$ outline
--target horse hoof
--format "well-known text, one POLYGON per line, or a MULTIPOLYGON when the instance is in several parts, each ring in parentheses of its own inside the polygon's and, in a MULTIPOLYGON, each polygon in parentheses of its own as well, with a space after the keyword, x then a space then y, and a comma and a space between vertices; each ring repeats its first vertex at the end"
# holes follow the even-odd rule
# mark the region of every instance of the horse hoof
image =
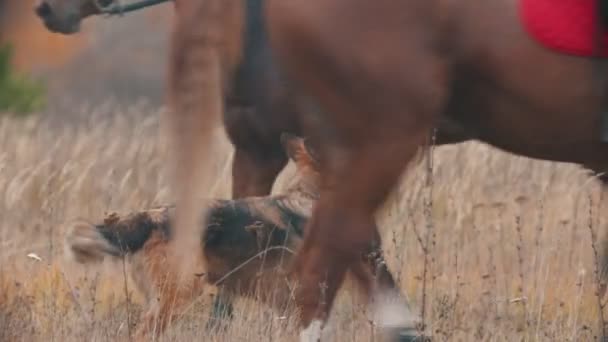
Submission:
POLYGON ((397 336, 396 342, 431 342, 430 338, 426 336, 418 334, 416 331, 406 331, 399 333, 398 338, 397 336))
POLYGON ((404 328, 406 329, 402 329, 398 332, 396 341, 399 342, 429 342, 431 341, 429 337, 422 335, 421 334, 417 329, 413 328, 404 328))
POLYGON ((382 341, 391 342, 429 342, 432 340, 427 336, 422 335, 417 329, 413 328, 392 328, 388 329, 386 328, 381 331, 381 336, 383 336, 382 341))

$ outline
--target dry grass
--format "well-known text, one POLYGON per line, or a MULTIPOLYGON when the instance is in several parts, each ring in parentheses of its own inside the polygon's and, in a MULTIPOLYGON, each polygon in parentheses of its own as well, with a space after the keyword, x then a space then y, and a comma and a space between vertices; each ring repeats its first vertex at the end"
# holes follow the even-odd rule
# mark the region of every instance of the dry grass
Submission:
MULTIPOLYGON (((398 275, 404 291, 418 311, 425 293, 427 327, 439 341, 579 341, 590 340, 600 334, 598 304, 595 294, 594 261, 589 228, 599 232, 606 225, 601 213, 601 187, 584 172, 573 165, 539 162, 508 155, 477 143, 435 150, 432 182, 426 183, 424 164, 415 167, 379 214, 390 267, 398 275), (426 287, 422 288, 425 249, 427 258, 426 287)), ((90 113, 90 120, 65 127, 42 119, 20 120, 0 118, 0 341, 108 341, 129 339, 127 322, 137 323, 138 297, 129 282, 126 297, 120 263, 105 262, 100 268, 86 270, 62 259, 62 223, 77 216, 97 220, 107 211, 125 212, 170 202, 163 145, 158 128, 160 112, 137 106, 124 110, 98 108, 90 113), (36 252, 41 262, 26 256, 36 252), (101 115, 109 110, 114 116, 101 115)), ((277 315, 252 301, 240 301, 234 323, 224 331, 205 336, 204 341, 285 340, 294 337, 294 319, 277 315)), ((334 311, 331 333, 339 341, 371 341, 371 328, 360 308, 348 295, 343 293, 334 311)), ((163 339, 168 340, 198 340, 208 314, 208 300, 203 297, 163 339)), ((229 174, 230 146, 224 141, 216 162, 217 187, 208 191, 213 196, 227 197, 230 187, 229 174)), ((280 188, 290 170, 277 182, 280 188)))

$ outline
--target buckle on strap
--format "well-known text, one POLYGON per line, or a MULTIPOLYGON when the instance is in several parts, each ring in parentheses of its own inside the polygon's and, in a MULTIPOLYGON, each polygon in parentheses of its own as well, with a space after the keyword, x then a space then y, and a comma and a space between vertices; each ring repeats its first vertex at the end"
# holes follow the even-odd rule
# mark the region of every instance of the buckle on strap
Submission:
POLYGON ((103 0, 94 0, 95 5, 101 14, 104 14, 109 16, 114 15, 120 15, 160 4, 171 1, 173 0, 143 0, 123 5, 120 0, 112 0, 109 4, 104 6, 101 2, 103 0))

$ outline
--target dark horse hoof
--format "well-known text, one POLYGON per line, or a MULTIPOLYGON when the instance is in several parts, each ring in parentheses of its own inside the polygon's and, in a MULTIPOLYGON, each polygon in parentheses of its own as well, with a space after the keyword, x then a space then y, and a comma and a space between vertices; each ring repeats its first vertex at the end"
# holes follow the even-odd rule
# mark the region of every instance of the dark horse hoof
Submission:
POLYGON ((400 334, 397 339, 396 342, 431 342, 431 340, 429 337, 416 334, 410 335, 412 334, 400 334))
POLYGON ((418 331, 415 329, 406 329, 399 332, 396 339, 397 342, 431 342, 431 341, 430 337, 422 335, 420 335, 418 331))
POLYGON ((422 335, 417 329, 413 328, 386 328, 382 330, 382 341, 399 342, 429 342, 431 341, 430 337, 422 335))
POLYGON ((214 298, 211 316, 204 327, 207 332, 213 332, 222 331, 226 330, 231 321, 233 317, 233 307, 231 302, 227 302, 223 300, 219 295, 214 298))

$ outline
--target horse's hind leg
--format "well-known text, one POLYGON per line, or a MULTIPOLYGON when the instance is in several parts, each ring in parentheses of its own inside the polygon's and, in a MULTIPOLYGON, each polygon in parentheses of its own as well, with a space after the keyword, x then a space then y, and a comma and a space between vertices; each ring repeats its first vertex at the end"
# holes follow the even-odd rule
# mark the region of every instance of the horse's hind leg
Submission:
MULTIPOLYGON (((403 331, 404 323, 400 314, 407 313, 403 308, 410 308, 405 298, 402 294, 396 282, 385 261, 381 247, 379 236, 370 247, 369 251, 365 253, 360 261, 355 263, 351 268, 352 274, 364 292, 369 304, 373 309, 371 318, 374 322, 378 322, 382 325, 382 329, 381 333, 390 335, 401 334, 401 338, 405 338, 407 333, 403 331)), ((414 339, 415 333, 411 325, 409 337, 414 339)))
POLYGON ((382 300, 386 297, 390 297, 393 302, 400 302, 404 305, 406 304, 400 293, 398 286, 384 259, 381 240, 379 233, 376 228, 375 237, 372 243, 367 250, 362 256, 360 262, 355 263, 351 268, 353 274, 368 298, 368 299, 373 306, 377 301, 382 300))
POLYGON ((382 246, 381 237, 376 226, 375 235, 376 235, 368 251, 363 256, 365 264, 370 270, 374 277, 375 290, 384 291, 397 289, 397 284, 385 261, 382 246))

